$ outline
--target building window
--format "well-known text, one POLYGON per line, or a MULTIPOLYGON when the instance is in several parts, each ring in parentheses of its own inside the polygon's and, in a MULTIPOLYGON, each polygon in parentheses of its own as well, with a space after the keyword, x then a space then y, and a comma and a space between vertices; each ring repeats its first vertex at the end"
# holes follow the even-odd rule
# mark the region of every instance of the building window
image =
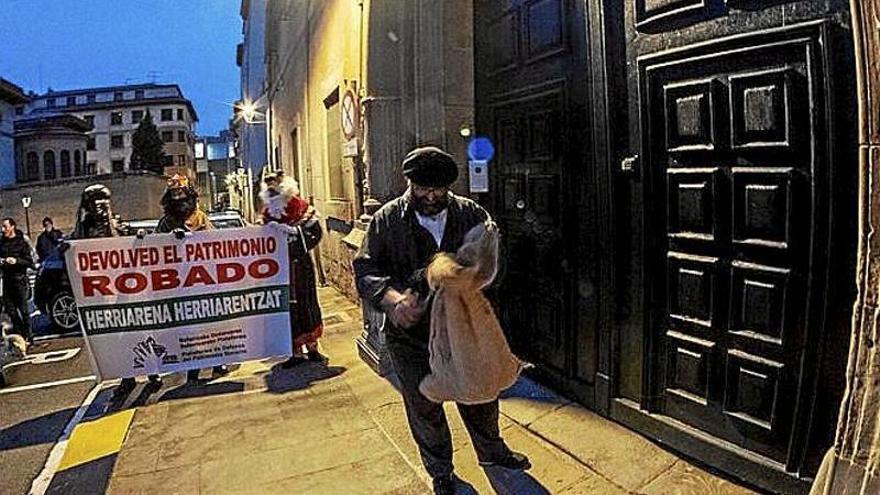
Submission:
POLYGON ((94 115, 87 115, 83 116, 83 118, 90 126, 94 127, 94 123, 95 117, 94 115))
POLYGON ((124 171, 124 160, 113 160, 111 163, 113 173, 114 172, 120 172, 124 171))
POLYGON ((184 119, 184 113, 183 109, 177 109, 177 120, 179 121, 183 121, 184 119))
POLYGON ((173 120, 173 109, 162 109, 161 112, 161 121, 169 121, 173 120))
POLYGON ((177 165, 182 167, 185 166, 186 166, 186 156, 184 155, 177 155, 176 160, 177 158, 177 165))
POLYGON ((178 142, 186 142, 186 132, 184 131, 178 131, 178 142))
POLYGON ((54 108, 56 105, 56 99, 54 98, 48 98, 47 101, 47 107, 52 108, 54 108))
POLYGON ((135 93, 135 99, 137 99, 139 100, 144 98, 144 90, 136 90, 135 93))
POLYGON ((197 141, 194 146, 194 155, 196 159, 201 159, 205 158, 205 143, 202 141, 197 141))
POLYGON ((141 110, 135 110, 131 112, 131 123, 134 124, 138 124, 142 121, 144 116, 144 112, 141 110))
POLYGON ((173 142, 174 136, 173 131, 162 131, 161 136, 163 142, 168 143, 173 142))
POLYGON ((70 152, 67 150, 62 150, 60 154, 60 177, 65 178, 71 176, 71 171, 70 152))
POLYGON ((54 151, 48 150, 44 152, 43 159, 43 172, 44 180, 52 180, 56 178, 55 161, 55 156, 54 151))
POLYGON ((92 151, 96 150, 96 140, 94 136, 88 136, 86 149, 92 151))
POLYGON ((347 199, 342 162, 342 146, 341 115, 339 102, 338 91, 334 91, 325 101, 326 113, 326 120, 325 124, 326 134, 326 152, 330 192, 331 199, 347 199))
POLYGON ((87 163, 85 173, 87 175, 95 175, 97 172, 97 162, 93 161, 87 163))
POLYGON ((82 156, 80 150, 75 150, 74 155, 74 176, 78 176, 82 175, 82 156))
POLYGON ((122 112, 112 112, 111 115, 111 125, 122 125, 123 123, 123 116, 122 112))
POLYGON ((166 167, 174 165, 173 164, 173 155, 163 155, 162 164, 162 165, 166 167))
POLYGON ((15 108, 15 114, 16 116, 20 116, 23 115, 24 111, 24 107, 22 106, 20 106, 15 108))
POLYGON ((124 147, 124 140, 122 134, 115 134, 110 136, 110 149, 119 149, 124 147))
POLYGON ((66 100, 66 105, 69 106, 75 106, 76 104, 76 97, 74 96, 68 96, 66 100))
POLYGON ((122 101, 123 99, 123 92, 114 92, 114 98, 113 96, 114 101, 122 101))
POLYGON ((93 93, 87 95, 87 103, 91 104, 96 102, 96 95, 93 93))
POLYGON ((39 180, 39 158, 36 152, 32 152, 27 153, 26 162, 26 167, 24 181, 34 181, 39 180))

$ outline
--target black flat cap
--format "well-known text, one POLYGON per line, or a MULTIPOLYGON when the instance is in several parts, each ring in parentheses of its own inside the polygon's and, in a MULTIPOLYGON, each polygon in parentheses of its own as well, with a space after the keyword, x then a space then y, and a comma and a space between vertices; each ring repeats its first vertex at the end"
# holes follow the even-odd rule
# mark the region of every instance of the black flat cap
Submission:
POLYGON ((427 187, 445 187, 454 183, 458 176, 458 168, 453 158, 447 153, 436 147, 429 147, 415 148, 407 154, 402 163, 403 175, 417 185, 427 187))

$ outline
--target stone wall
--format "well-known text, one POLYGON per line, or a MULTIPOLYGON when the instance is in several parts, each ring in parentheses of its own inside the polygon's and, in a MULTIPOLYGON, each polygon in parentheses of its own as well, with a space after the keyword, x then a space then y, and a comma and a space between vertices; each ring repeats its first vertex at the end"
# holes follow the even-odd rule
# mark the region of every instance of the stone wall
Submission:
POLYGON ((35 239, 41 227, 40 222, 45 215, 53 218, 56 227, 66 233, 70 233, 75 225, 75 217, 82 190, 89 185, 100 183, 110 188, 112 193, 111 201, 113 213, 120 216, 122 220, 159 218, 161 214, 160 198, 165 189, 165 179, 161 176, 143 173, 115 173, 33 184, 11 186, 0 189, 0 215, 14 218, 22 231, 26 230, 25 213, 21 203, 21 197, 30 196, 32 201, 29 213, 32 237, 35 239))
POLYGON ((841 407, 834 448, 827 455, 813 485, 812 494, 880 494, 880 385, 880 347, 877 343, 880 330, 880 240, 877 234, 880 224, 880 142, 880 74, 880 0, 851 0, 857 65, 860 134, 859 138, 860 182, 859 242, 856 281, 858 296, 854 306, 846 391, 841 407))
POLYGON ((352 301, 359 301, 355 285, 352 269, 352 261, 360 246, 360 241, 363 237, 363 230, 356 228, 348 236, 344 236, 341 232, 331 231, 325 233, 327 241, 322 243, 320 247, 321 263, 327 282, 335 287, 352 301))

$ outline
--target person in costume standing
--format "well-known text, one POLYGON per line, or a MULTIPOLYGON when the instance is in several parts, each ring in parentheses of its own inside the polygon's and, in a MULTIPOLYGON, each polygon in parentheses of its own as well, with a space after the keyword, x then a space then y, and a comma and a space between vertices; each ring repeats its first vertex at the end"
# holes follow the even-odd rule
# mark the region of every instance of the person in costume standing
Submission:
POLYGON ((290 306, 290 316, 292 329, 293 355, 283 366, 290 367, 309 361, 323 362, 327 359, 318 350, 318 341, 323 332, 322 316, 317 294, 314 264, 309 253, 321 241, 322 231, 319 216, 313 207, 301 197, 297 181, 281 172, 274 172, 264 178, 260 197, 264 205, 262 213, 263 223, 284 232, 287 236, 290 259, 290 281, 291 285, 290 306))
MULTIPOLYGON (((166 190, 160 200, 164 214, 157 226, 155 233, 173 233, 178 239, 182 239, 186 232, 194 232, 213 229, 214 228, 207 215, 198 205, 198 192, 190 185, 188 177, 180 174, 176 174, 167 180, 166 190)), ((192 369, 187 371, 187 382, 193 382, 198 381, 200 374, 200 369, 192 369)), ((218 377, 229 373, 228 367, 223 365, 213 367, 213 374, 218 377)))

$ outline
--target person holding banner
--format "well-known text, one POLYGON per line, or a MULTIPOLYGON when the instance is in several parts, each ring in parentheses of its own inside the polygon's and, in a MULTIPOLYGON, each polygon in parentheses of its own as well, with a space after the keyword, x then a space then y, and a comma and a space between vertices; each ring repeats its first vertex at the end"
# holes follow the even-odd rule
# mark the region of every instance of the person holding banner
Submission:
MULTIPOLYGON (((172 233, 180 239, 188 232, 210 230, 214 228, 206 213, 198 207, 198 193, 189 183, 188 176, 176 174, 167 180, 166 189, 160 201, 163 208, 164 215, 160 220, 155 231, 157 233, 172 233)), ((187 382, 194 382, 199 381, 200 369, 190 369, 187 373, 187 382)), ((213 367, 213 374, 218 377, 229 373, 228 367, 223 365, 213 367)))
MULTIPOLYGON (((458 165, 449 154, 435 146, 413 149, 403 160, 402 171, 410 185, 403 195, 387 203, 373 215, 360 251, 353 262, 358 292, 363 298, 386 313, 385 333, 387 350, 399 379, 409 426, 426 470, 433 479, 434 492, 438 494, 455 494, 456 480, 453 470, 453 452, 450 432, 442 404, 428 399, 420 390, 420 383, 431 371, 429 360, 430 323, 433 299, 426 277, 426 268, 438 253, 455 253, 463 246, 467 232, 490 219, 487 211, 472 200, 455 195, 449 189, 458 177, 458 165)), ((518 470, 529 469, 532 465, 527 457, 508 448, 499 431, 499 406, 496 400, 475 404, 457 403, 457 408, 471 437, 480 465, 501 467, 518 470)))
POLYGON ((290 280, 291 288, 290 309, 293 343, 293 356, 281 365, 289 368, 308 361, 317 362, 325 362, 327 358, 318 352, 318 340, 323 332, 322 316, 317 295, 314 266, 309 251, 317 246, 322 236, 322 230, 317 212, 307 201, 301 198, 297 181, 280 171, 268 175, 264 178, 260 197, 264 205, 262 215, 264 223, 287 234, 290 257, 290 280))

